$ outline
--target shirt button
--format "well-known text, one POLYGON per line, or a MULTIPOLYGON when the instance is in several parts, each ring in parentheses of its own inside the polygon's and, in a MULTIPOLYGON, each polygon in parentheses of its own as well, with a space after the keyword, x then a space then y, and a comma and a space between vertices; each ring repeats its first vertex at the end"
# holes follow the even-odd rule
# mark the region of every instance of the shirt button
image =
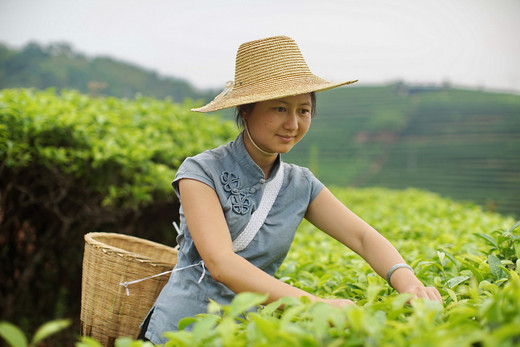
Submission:
POLYGON ((253 187, 249 189, 249 192, 252 194, 254 194, 256 191, 257 190, 253 187))
POLYGON ((231 192, 233 193, 231 194, 238 194, 238 192, 239 192, 237 188, 233 188, 231 192))
POLYGON ((263 184, 265 183, 265 179, 263 177, 261 180, 260 178, 260 183, 263 184))

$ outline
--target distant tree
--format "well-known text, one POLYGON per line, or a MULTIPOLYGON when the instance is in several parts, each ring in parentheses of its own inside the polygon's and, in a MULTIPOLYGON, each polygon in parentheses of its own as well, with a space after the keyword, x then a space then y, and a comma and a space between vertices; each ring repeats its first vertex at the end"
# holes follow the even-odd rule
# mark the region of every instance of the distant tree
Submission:
POLYGON ((52 43, 46 46, 41 46, 34 41, 19 50, 10 49, 4 45, 0 45, 0 88, 25 87, 33 87, 39 89, 55 88, 60 89, 73 89, 93 95, 106 95, 120 97, 132 98, 137 94, 154 97, 162 99, 169 98, 177 102, 181 102, 188 98, 196 100, 208 101, 215 93, 208 91, 198 91, 187 81, 170 77, 160 76, 157 72, 146 70, 136 65, 119 61, 108 57, 99 57, 89 58, 82 54, 75 52, 71 44, 64 42, 52 43))

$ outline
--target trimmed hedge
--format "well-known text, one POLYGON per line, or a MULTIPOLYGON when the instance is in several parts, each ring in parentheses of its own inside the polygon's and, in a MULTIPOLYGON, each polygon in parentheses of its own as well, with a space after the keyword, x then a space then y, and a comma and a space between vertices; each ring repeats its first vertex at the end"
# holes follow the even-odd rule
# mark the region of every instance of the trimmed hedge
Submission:
POLYGON ((26 330, 30 330, 44 321, 59 317, 79 317, 80 304, 81 263, 83 252, 83 234, 93 231, 105 231, 126 233, 173 245, 175 236, 170 222, 177 218, 178 204, 170 184, 179 165, 187 157, 235 138, 236 130, 232 122, 223 122, 217 117, 198 114, 188 110, 194 106, 190 101, 180 104, 138 96, 132 100, 112 98, 94 98, 71 91, 12 89, 0 91, 0 253, 2 260, 0 289, 2 318, 16 322, 26 330))

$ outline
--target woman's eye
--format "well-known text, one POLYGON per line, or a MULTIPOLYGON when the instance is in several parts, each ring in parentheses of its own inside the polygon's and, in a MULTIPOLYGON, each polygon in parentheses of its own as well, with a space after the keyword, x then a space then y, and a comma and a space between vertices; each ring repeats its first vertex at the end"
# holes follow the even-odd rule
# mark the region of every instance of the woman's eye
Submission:
POLYGON ((275 107, 275 110, 279 112, 284 112, 285 111, 285 107, 275 107))

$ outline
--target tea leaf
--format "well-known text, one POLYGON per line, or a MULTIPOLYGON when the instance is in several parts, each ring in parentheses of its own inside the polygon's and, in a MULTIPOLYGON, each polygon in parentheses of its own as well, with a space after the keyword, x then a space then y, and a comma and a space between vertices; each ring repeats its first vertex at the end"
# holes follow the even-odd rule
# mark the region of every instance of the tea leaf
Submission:
POLYGON ((0 335, 10 346, 15 347, 27 347, 27 339, 23 333, 20 328, 8 322, 0 322, 0 335))
POLYGON ((86 336, 80 336, 80 341, 75 344, 76 347, 104 347, 98 341, 90 337, 86 336))
POLYGON ((473 266, 470 262, 466 261, 462 261, 462 264, 469 269, 479 282, 484 280, 484 278, 483 276, 478 269, 473 266))
POLYGON ((281 299, 267 305, 263 307, 262 312, 262 314, 268 315, 272 315, 272 314, 283 306, 283 302, 281 299))
POLYGON ((458 301, 456 293, 451 289, 449 288, 444 288, 443 290, 447 292, 449 296, 453 301, 453 302, 457 303, 458 301))
POLYGON ((318 336, 326 335, 328 330, 329 325, 331 321, 331 317, 334 312, 334 308, 327 304, 318 302, 311 307, 310 312, 312 320, 314 331, 318 336))
POLYGON ((215 315, 206 314, 202 314, 197 321, 193 326, 193 332, 194 336, 201 340, 208 337, 212 334, 217 323, 220 319, 220 317, 215 315))
POLYGON ((447 284, 449 288, 453 288, 461 283, 462 283, 472 277, 470 276, 457 276, 450 278, 447 282, 447 284))
POLYGON ((406 293, 402 293, 404 294, 400 294, 392 300, 392 309, 394 310, 398 309, 403 308, 405 304, 409 303, 410 299, 414 296, 412 294, 406 293))
POLYGON ((165 347, 192 347, 196 345, 194 336, 192 332, 184 331, 177 331, 175 332, 165 332, 164 335, 169 341, 165 345, 165 347))
POLYGON ((502 264, 500 260, 496 256, 492 255, 488 255, 488 262, 490 269, 491 272, 496 279, 501 279, 505 277, 507 277, 507 275, 503 269, 501 268, 502 264))
POLYGON ((252 308, 257 307, 263 303, 267 300, 268 296, 267 294, 262 294, 246 292, 238 294, 232 301, 228 315, 232 317, 236 317, 241 314, 252 308))
POLYGON ((493 246, 493 247, 498 248, 498 245, 494 238, 491 237, 491 236, 481 233, 475 233, 474 235, 478 236, 483 239, 485 240, 493 246))
POLYGON ((437 253, 438 259, 439 257, 439 261, 442 265, 445 255, 445 253, 441 251, 438 250, 437 253))
POLYGON ((512 233, 516 228, 520 226, 520 220, 516 222, 508 231, 509 232, 511 232, 512 233))
POLYGON ((178 330, 185 330, 187 326, 198 321, 199 320, 195 317, 185 317, 180 320, 178 324, 178 330))
POLYGON ((32 340, 32 344, 36 344, 41 341, 45 339, 51 335, 56 333, 67 328, 67 327, 71 325, 71 321, 68 319, 59 319, 61 320, 56 320, 48 322, 42 325, 36 332, 32 340))

